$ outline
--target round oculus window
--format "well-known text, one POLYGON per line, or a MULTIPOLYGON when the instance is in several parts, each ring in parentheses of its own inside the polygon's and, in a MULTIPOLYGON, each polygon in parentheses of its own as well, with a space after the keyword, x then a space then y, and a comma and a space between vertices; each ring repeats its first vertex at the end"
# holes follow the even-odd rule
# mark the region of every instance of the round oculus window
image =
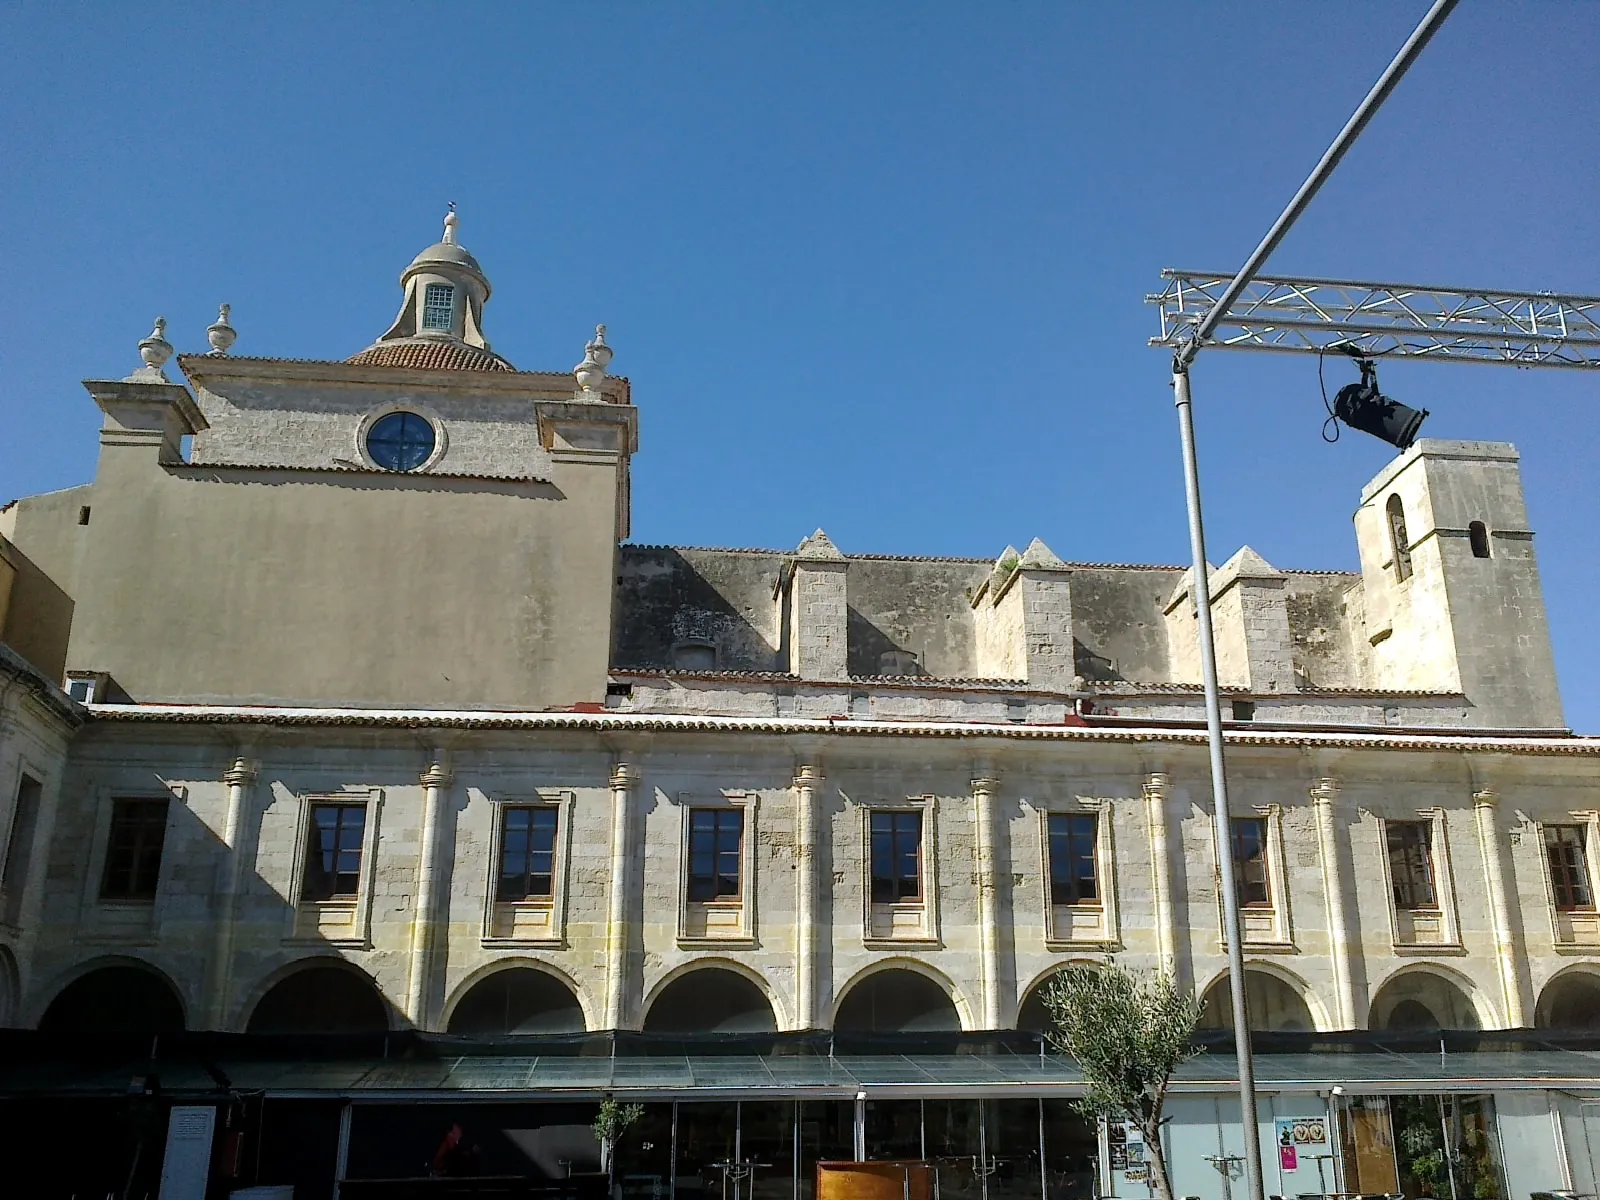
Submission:
POLYGON ((436 435, 430 422, 418 414, 402 411, 387 414, 372 424, 366 436, 366 451, 378 466, 391 471, 414 471, 428 461, 435 449, 436 435))

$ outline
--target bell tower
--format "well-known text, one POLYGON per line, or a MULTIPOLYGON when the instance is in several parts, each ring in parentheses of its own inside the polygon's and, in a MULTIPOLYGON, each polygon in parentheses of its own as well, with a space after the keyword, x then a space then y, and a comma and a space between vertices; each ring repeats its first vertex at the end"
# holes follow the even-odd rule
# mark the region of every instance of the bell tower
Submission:
POLYGON ((1546 612, 1521 484, 1518 451, 1506 443, 1422 439, 1393 461, 1365 487, 1355 520, 1362 570, 1371 683, 1381 689, 1462 692, 1468 700, 1468 723, 1484 728, 1564 728, 1546 612))

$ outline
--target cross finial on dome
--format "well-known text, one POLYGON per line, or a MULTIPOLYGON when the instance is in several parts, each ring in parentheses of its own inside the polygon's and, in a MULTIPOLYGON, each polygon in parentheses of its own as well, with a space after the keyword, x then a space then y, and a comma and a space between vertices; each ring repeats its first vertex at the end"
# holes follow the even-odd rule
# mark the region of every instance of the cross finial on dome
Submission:
POLYGON ((456 231, 459 225, 459 219, 457 215, 455 202, 451 201, 448 205, 448 210, 444 220, 444 230, 442 240, 443 244, 454 245, 458 244, 456 231))

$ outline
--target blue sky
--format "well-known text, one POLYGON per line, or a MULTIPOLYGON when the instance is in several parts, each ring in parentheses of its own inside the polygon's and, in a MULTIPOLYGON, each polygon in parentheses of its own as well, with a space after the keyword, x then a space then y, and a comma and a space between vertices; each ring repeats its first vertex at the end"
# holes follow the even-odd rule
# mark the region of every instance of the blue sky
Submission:
MULTIPOLYGON (((636 541, 790 547, 819 525, 846 551, 989 555, 1038 535, 1069 560, 1178 563, 1188 556, 1166 357, 1144 345, 1155 323, 1142 301, 1165 266, 1232 270, 1242 261, 1426 7, 1392 0, 1378 4, 889 4, 8 6, 0 11, 0 220, 13 301, 0 330, 0 499, 72 485, 93 476, 97 414, 78 380, 125 374, 157 313, 180 350, 200 350, 219 301, 232 302, 240 354, 339 359, 385 330, 398 304, 397 273, 437 232, 447 200, 496 288, 485 317, 493 345, 522 369, 569 369, 602 319, 642 412, 633 509, 636 541)), ((1281 273, 1600 293, 1600 127, 1583 109, 1600 55, 1600 6, 1478 3, 1460 7, 1268 268, 1281 273)), ((1388 448, 1356 434, 1325 446, 1314 358, 1206 354, 1193 372, 1213 562, 1247 542, 1281 567, 1354 568, 1350 512, 1388 448)), ((1600 732, 1600 664, 1589 609, 1598 589, 1595 380, 1573 373, 1394 363, 1381 376, 1386 393, 1432 410, 1427 435, 1512 440, 1520 447, 1570 723, 1600 732)))

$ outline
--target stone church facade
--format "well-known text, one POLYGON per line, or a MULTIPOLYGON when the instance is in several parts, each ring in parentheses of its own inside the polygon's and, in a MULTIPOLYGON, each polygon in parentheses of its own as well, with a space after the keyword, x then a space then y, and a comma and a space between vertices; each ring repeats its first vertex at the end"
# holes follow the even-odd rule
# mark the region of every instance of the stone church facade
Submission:
MULTIPOLYGON (((226 312, 210 330, 211 352, 176 356, 158 324, 133 375, 84 384, 104 416, 93 482, 6 505, 0 523, 0 1016, 11 1027, 71 1028, 119 998, 120 1019, 194 1030, 282 1032, 387 1028, 483 1035, 593 1032, 981 1031, 1040 1027, 1040 986, 1066 963, 1104 959, 1167 969, 1208 997, 1227 987, 1189 573, 1178 567, 1066 562, 1041 541, 973 560, 844 553, 820 529, 791 552, 630 544, 630 461, 640 447, 639 410, 600 329, 573 373, 517 371, 483 337, 488 277, 457 240, 453 213, 443 238, 409 265, 400 316, 371 347, 340 363, 236 355, 226 312)), ((1505 444, 1420 440, 1353 497, 1360 572, 1281 570, 1246 546, 1211 573, 1254 1024, 1287 1031, 1591 1028, 1600 1020, 1600 922, 1592 888, 1600 842, 1600 744, 1565 729, 1516 450, 1505 444)))

